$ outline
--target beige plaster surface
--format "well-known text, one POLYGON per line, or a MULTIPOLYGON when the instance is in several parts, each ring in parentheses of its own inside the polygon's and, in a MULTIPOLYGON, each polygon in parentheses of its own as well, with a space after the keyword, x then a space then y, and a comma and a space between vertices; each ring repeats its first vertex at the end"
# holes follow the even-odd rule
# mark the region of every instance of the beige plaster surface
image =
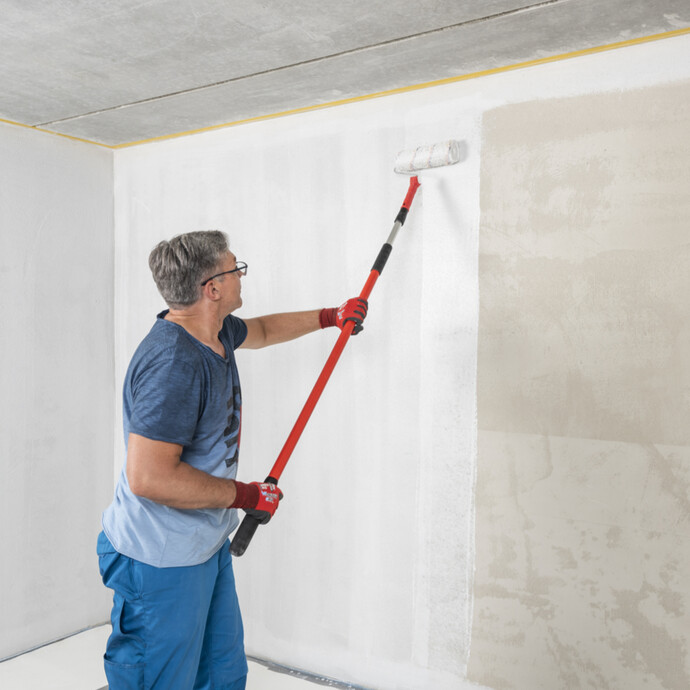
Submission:
POLYGON ((479 281, 480 301, 478 364, 478 447, 475 598, 469 678, 490 687, 529 690, 642 688, 687 689, 690 685, 690 176, 690 83, 666 87, 509 106, 486 114, 483 137, 479 281))

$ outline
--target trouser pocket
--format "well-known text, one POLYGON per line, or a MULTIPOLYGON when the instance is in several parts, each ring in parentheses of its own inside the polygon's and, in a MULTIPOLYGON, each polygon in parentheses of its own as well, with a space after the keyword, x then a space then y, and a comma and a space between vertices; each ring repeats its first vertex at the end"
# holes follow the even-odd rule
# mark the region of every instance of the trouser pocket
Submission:
POLYGON ((120 663, 116 663, 105 659, 104 664, 106 676, 108 681, 110 690, 144 690, 144 663, 131 665, 120 663))

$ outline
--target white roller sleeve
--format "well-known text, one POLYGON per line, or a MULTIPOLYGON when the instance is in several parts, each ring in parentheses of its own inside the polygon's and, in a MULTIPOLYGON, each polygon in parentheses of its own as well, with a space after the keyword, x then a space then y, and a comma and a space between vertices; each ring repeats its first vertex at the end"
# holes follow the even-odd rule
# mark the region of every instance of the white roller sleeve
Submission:
POLYGON ((460 160, 461 154, 461 148, 459 142, 455 140, 451 140, 428 146, 421 146, 415 149, 403 151, 399 153, 395 161, 394 170, 397 173, 411 173, 421 170, 455 164, 460 160))

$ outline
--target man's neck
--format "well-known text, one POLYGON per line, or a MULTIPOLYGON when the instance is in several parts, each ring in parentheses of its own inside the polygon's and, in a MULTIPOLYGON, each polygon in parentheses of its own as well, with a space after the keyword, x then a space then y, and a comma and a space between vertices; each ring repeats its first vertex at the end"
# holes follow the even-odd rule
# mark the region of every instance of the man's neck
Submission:
POLYGON ((218 334, 222 327, 223 320, 218 313, 211 313, 207 310, 194 306, 187 309, 170 309, 164 318, 184 328, 188 333, 201 342, 220 354, 224 354, 222 345, 219 339, 218 334))

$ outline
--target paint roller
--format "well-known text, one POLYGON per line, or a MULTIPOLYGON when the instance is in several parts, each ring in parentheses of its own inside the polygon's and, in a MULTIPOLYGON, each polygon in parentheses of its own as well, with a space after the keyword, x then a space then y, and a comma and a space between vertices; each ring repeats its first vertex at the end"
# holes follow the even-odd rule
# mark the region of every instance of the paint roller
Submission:
POLYGON ((394 171, 401 174, 411 174, 418 171, 455 164, 460 161, 462 154, 462 145, 456 140, 451 140, 430 146, 423 146, 413 149, 400 152, 395 160, 394 171))
MULTIPOLYGON (((381 248, 359 297, 368 301, 371 292, 386 264, 392 250, 393 244, 400 229, 404 224, 417 190, 421 186, 415 173, 434 168, 451 165, 459 162, 462 156, 462 148, 460 143, 454 139, 429 146, 422 146, 415 149, 399 152, 393 169, 396 173, 411 175, 407 192, 387 240, 381 248)), ((343 351, 355 326, 354 321, 348 321, 344 326, 312 390, 265 482, 276 485, 343 351)), ((260 523, 256 518, 248 514, 244 518, 231 543, 230 551, 235 556, 243 555, 252 539, 260 523)))

